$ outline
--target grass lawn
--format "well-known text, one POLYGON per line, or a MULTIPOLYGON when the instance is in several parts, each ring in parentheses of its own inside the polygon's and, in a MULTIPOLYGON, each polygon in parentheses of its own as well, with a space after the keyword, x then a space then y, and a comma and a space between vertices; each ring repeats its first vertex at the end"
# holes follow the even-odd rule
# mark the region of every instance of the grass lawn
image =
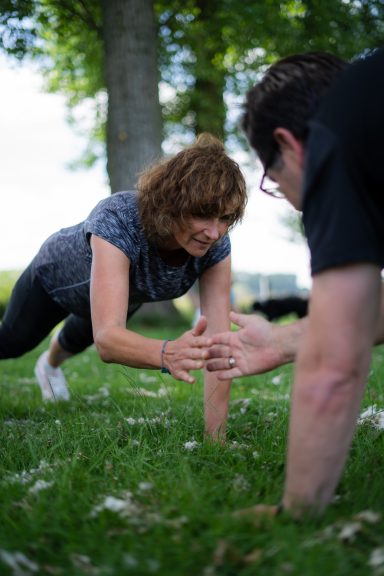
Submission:
MULTIPOLYGON (((0 366, 0 500, 0 572, 1 576, 58 575, 153 575, 176 576, 317 575, 347 576, 384 574, 384 433, 371 418, 358 425, 350 457, 334 502, 320 520, 298 523, 284 516, 257 521, 233 516, 234 511, 260 502, 272 504, 279 501, 282 491, 292 367, 285 367, 267 375, 234 381, 226 445, 203 441, 202 383, 189 386, 157 371, 137 370, 102 364, 93 348, 64 365, 72 396, 70 403, 43 403, 32 373, 35 361, 45 345, 20 359, 2 362, 0 366)), ((377 348, 363 407, 384 408, 384 352, 377 348)))

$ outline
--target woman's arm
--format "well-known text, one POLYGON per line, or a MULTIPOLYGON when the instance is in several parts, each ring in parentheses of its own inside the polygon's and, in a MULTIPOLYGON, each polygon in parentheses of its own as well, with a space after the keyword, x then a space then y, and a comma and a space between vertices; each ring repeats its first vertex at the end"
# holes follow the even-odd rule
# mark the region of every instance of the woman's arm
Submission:
MULTIPOLYGON (((135 367, 160 369, 163 340, 148 338, 126 328, 129 297, 129 275, 130 263, 128 258, 117 247, 94 235, 90 238, 93 257, 91 275, 91 308, 94 339, 97 350, 103 361, 117 363, 135 367)), ((175 378, 186 382, 193 383, 195 378, 188 371, 201 368, 206 354, 207 338, 202 336, 205 326, 203 321, 192 330, 185 333, 175 341, 168 342, 163 359, 165 366, 175 378)))
MULTIPOLYGON (((200 300, 201 312, 207 320, 207 328, 206 333, 208 337, 216 333, 229 330, 230 291, 231 287, 231 266, 230 255, 224 260, 206 270, 200 278, 200 300)), ((224 439, 225 431, 229 403, 231 380, 219 380, 215 373, 204 370, 204 392, 205 426, 206 434, 216 439, 224 439)))

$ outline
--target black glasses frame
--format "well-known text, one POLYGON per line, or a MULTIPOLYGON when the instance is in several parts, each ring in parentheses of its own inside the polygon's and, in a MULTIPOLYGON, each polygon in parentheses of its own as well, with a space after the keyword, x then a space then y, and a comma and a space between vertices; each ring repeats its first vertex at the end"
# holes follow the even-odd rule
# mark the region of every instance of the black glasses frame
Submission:
POLYGON ((273 150, 265 165, 263 174, 259 185, 259 189, 266 194, 274 198, 280 199, 284 198, 284 193, 280 190, 278 186, 274 189, 264 187, 264 181, 267 176, 268 171, 273 164, 274 159, 276 154, 276 150, 273 150))

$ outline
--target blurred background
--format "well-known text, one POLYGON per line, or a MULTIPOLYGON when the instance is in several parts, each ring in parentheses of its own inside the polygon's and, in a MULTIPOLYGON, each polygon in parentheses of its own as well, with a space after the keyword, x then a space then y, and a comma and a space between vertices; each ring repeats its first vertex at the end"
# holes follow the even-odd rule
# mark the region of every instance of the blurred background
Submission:
MULTIPOLYGON (((245 175, 249 191, 249 202, 244 220, 232 233, 234 294, 238 307, 248 307, 254 299, 289 294, 307 295, 311 285, 307 246, 300 232, 299 216, 285 201, 268 197, 258 190, 262 170, 239 127, 245 93, 273 61, 290 53, 317 50, 329 50, 347 59, 353 59, 382 44, 384 39, 384 5, 382 1, 314 0, 299 1, 249 0, 84 0, 77 2, 62 0, 0 0, 0 72, 1 92, 0 185, 2 204, 0 234, 0 270, 16 274, 28 264, 46 237, 58 229, 82 221, 98 200, 113 192, 134 187, 138 172, 161 155, 173 154, 192 141, 202 131, 211 132, 223 140, 229 153, 240 165, 245 175)), ((6 274, 0 274, 0 286, 5 283, 6 274)))

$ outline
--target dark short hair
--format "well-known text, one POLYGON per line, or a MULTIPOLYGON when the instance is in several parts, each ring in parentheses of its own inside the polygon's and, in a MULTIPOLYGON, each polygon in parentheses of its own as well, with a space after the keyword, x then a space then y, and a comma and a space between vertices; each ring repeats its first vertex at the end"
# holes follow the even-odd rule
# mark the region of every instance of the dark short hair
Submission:
POLYGON ((310 52, 288 56, 278 61, 269 68, 261 81, 247 92, 242 125, 250 144, 254 148, 263 164, 270 162, 278 148, 272 132, 278 127, 285 127, 298 139, 305 142, 307 134, 309 119, 314 115, 325 92, 334 81, 347 66, 347 62, 333 54, 325 52, 310 52))
POLYGON ((147 169, 140 175, 137 186, 139 197, 139 208, 142 224, 148 238, 155 242, 159 242, 172 236, 177 225, 182 223, 184 219, 192 216, 203 217, 217 217, 227 214, 232 214, 231 227, 242 219, 247 201, 245 180, 237 163, 227 155, 221 141, 209 134, 204 133, 197 138, 196 142, 169 159, 165 159, 147 169))

